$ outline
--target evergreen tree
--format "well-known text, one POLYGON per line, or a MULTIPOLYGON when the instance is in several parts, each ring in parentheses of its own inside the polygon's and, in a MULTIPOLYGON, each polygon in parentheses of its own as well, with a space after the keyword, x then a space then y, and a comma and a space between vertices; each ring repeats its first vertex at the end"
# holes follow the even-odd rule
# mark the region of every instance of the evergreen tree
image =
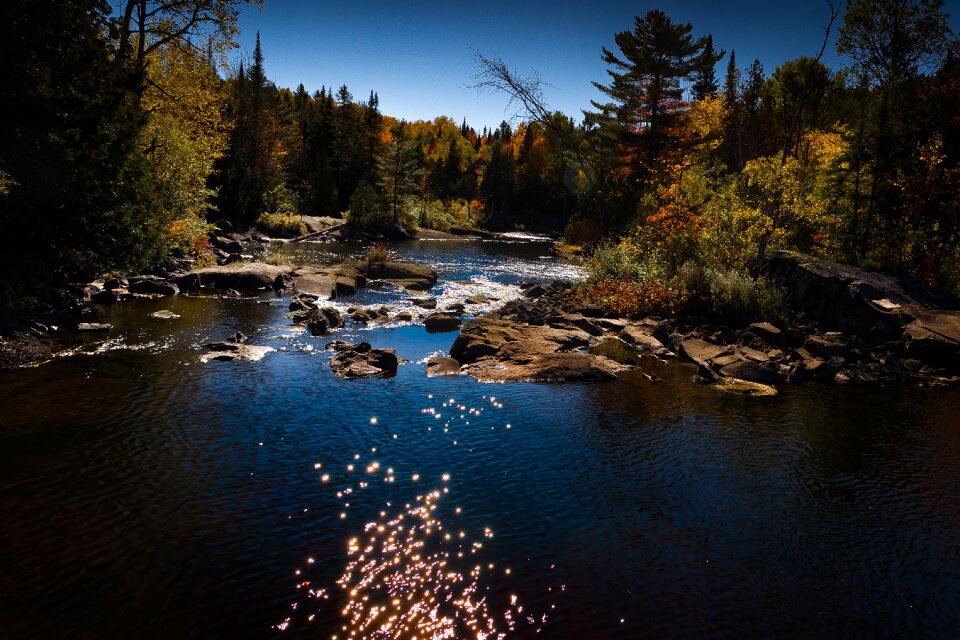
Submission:
POLYGON ((708 37, 693 38, 691 24, 676 24, 662 11, 652 10, 643 16, 636 16, 633 30, 620 32, 614 37, 620 53, 603 48, 603 60, 611 67, 607 72, 611 79, 610 84, 592 83, 612 101, 605 103, 591 102, 598 111, 590 115, 602 126, 613 129, 626 152, 623 159, 633 170, 637 178, 641 179, 658 170, 662 152, 676 142, 672 129, 682 106, 682 82, 691 78, 697 70, 705 68, 708 57, 716 58, 716 54, 706 55, 708 37))
POLYGON ((699 100, 707 96, 716 94, 718 87, 716 80, 715 69, 716 63, 720 61, 725 54, 723 50, 716 52, 713 45, 712 35, 707 34, 704 48, 696 61, 693 76, 694 81, 691 89, 694 100, 699 100))
POLYGON ((145 79, 137 68, 118 58, 114 42, 107 39, 110 5, 99 0, 8 0, 0 8, 0 96, 5 116, 0 132, 0 170, 5 188, 0 193, 0 225, 14 242, 8 243, 0 259, 0 288, 14 294, 26 284, 91 278, 105 270, 143 267, 161 251, 162 213, 151 196, 153 186, 139 137, 147 115, 136 106, 145 79))

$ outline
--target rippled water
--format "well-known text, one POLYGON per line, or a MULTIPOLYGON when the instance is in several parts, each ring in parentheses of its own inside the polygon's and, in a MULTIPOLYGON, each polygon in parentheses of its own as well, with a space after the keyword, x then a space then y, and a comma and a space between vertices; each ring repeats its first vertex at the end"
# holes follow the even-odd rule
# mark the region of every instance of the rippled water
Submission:
MULTIPOLYGON (((394 348, 408 361, 392 379, 334 379, 322 339, 299 332, 283 317, 288 299, 266 295, 254 298, 180 298, 116 305, 103 316, 116 327, 108 342, 96 337, 82 352, 34 369, 0 373, 0 638, 281 637, 502 637, 506 638, 771 637, 958 637, 960 626, 960 396, 957 391, 792 386, 775 398, 739 398, 693 384, 683 364, 649 365, 663 381, 655 386, 636 372, 608 385, 483 385, 466 378, 427 379, 423 358, 448 349, 456 334, 427 334, 420 325, 393 325, 369 329, 349 325, 337 338, 394 348), (238 331, 275 350, 259 362, 198 362, 202 344, 238 331), (171 309, 182 317, 166 322, 147 317, 155 310, 171 309)), ((438 291, 452 298, 480 291, 503 298, 516 294, 515 281, 575 276, 573 268, 551 262, 543 242, 411 242, 401 252, 442 272, 438 291)), ((362 248, 319 244, 284 248, 307 260, 329 261, 362 248)), ((401 307, 408 294, 388 289, 363 291, 353 302, 401 307)))

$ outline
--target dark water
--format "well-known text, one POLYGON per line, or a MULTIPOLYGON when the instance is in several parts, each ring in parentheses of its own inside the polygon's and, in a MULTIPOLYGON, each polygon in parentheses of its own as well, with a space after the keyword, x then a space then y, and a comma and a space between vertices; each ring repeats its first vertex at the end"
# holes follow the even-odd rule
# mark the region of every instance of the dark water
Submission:
MULTIPOLYGON (((335 380, 321 339, 295 332, 283 317, 288 300, 265 295, 258 299, 188 298, 118 305, 103 316, 117 327, 108 341, 35 369, 0 373, 0 638, 285 637, 453 637, 638 638, 766 637, 947 638, 960 636, 960 395, 957 391, 889 389, 877 391, 811 386, 786 388, 775 398, 736 398, 689 382, 692 371, 680 364, 646 366, 664 380, 656 386, 634 373, 615 383, 590 385, 485 385, 466 379, 426 379, 423 358, 448 349, 456 334, 426 334, 421 326, 349 327, 338 337, 396 349, 409 361, 393 379, 335 380), (276 350, 258 362, 198 362, 201 344, 239 330, 276 350), (163 323, 146 315, 167 308, 183 317, 163 323)), ((435 266, 445 280, 437 291, 450 297, 481 290, 508 297, 510 282, 571 275, 570 268, 548 262, 543 243, 433 243, 404 246, 403 253, 435 266), (449 283, 474 278, 478 285, 449 283)), ((401 292, 363 291, 358 302, 401 304, 401 292)), ((359 249, 310 245, 305 260, 359 249)))

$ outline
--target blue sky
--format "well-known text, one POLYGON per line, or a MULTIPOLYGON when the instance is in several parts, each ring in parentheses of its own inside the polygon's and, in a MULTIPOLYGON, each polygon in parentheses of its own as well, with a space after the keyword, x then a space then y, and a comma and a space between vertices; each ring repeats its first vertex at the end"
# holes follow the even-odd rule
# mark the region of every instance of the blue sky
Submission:
MULTIPOLYGON (((589 81, 606 81, 606 67, 600 59, 602 46, 613 47, 613 33, 632 28, 633 18, 655 7, 664 10, 675 22, 692 22, 695 35, 713 34, 715 47, 735 50, 740 68, 760 57, 768 74, 781 62, 802 55, 816 55, 830 11, 825 0, 769 0, 765 1, 675 0, 657 3, 598 0, 510 3, 494 0, 483 2, 449 2, 266 0, 263 11, 245 7, 241 15, 240 56, 250 57, 256 32, 260 31, 267 75, 278 85, 293 88, 302 82, 309 91, 346 84, 357 100, 366 99, 372 89, 378 93, 382 112, 412 121, 446 114, 458 122, 463 118, 477 130, 513 116, 504 95, 480 94, 472 88, 474 70, 473 51, 500 57, 522 74, 536 71, 551 86, 546 93, 548 105, 580 120, 580 111, 599 95, 589 81)), ((832 48, 841 22, 838 18, 823 62, 837 69, 844 63, 832 48)), ((952 28, 957 29, 957 12, 946 2, 952 28)), ((718 78, 722 78, 727 59, 718 64, 718 78)))

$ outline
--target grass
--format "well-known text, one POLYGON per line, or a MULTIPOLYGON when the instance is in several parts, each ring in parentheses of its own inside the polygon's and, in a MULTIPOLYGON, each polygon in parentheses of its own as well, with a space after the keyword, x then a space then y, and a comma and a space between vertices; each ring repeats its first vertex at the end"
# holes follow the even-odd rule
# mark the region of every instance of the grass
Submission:
POLYGON ((307 234, 308 230, 300 215, 283 213, 272 213, 264 212, 257 218, 256 225, 271 233, 287 235, 294 235, 298 236, 307 234))

